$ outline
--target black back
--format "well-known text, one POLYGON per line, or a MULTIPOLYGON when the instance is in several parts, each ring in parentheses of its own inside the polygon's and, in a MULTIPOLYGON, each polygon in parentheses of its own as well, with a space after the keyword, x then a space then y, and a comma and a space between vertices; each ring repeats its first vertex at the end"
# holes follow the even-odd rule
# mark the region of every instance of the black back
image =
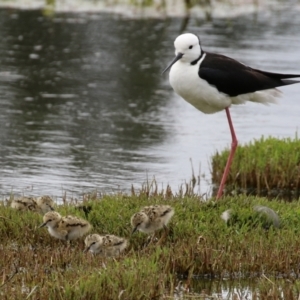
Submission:
POLYGON ((216 87, 218 91, 226 94, 232 97, 257 91, 275 88, 281 86, 296 83, 300 81, 288 80, 288 78, 293 78, 300 77, 300 75, 283 74, 267 72, 251 68, 235 60, 225 56, 206 52, 206 56, 200 66, 199 71, 199 76, 210 84, 216 87))

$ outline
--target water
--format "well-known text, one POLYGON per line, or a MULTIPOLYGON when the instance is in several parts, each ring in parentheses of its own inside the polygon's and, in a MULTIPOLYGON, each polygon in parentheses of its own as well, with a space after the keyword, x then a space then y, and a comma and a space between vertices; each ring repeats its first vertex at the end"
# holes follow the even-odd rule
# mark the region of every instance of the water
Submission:
MULTIPOLYGON (((205 115, 198 111, 174 94, 169 85, 167 75, 162 76, 161 72, 174 56, 173 41, 181 31, 185 21, 177 18, 171 19, 134 20, 114 15, 95 13, 60 13, 48 18, 39 11, 25 11, 0 9, 0 169, 0 192, 2 198, 10 193, 32 195, 48 194, 60 199, 65 191, 68 196, 78 197, 84 193, 95 190, 104 192, 127 191, 133 183, 138 189, 146 179, 155 176, 160 188, 170 184, 174 191, 191 178, 191 158, 197 175, 201 164, 201 174, 206 174, 201 183, 201 194, 211 190, 209 166, 210 158, 214 152, 230 145, 230 136, 225 114, 205 115)), ((208 22, 195 19, 190 20, 184 30, 200 34, 204 49, 229 55, 254 67, 272 71, 291 73, 300 73, 300 13, 292 7, 282 10, 262 12, 232 19, 221 19, 208 22)), ((266 106, 250 103, 232 108, 232 116, 238 139, 243 143, 264 135, 283 137, 294 136, 300 124, 300 84, 281 88, 284 93, 279 105, 266 106)))

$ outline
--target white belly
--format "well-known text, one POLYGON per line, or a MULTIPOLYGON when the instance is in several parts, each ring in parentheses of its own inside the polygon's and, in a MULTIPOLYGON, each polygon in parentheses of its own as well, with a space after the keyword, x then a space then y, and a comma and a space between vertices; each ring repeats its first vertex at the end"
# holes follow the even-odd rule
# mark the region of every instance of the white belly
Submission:
POLYGON ((203 112, 208 114, 217 112, 222 110, 231 105, 231 98, 224 94, 219 92, 216 88, 210 85, 204 80, 201 79, 198 74, 199 67, 199 63, 193 66, 189 64, 178 61, 172 67, 170 71, 169 77, 170 83, 176 93, 181 96, 181 97, 199 110, 203 112))
POLYGON ((60 231, 56 230, 51 227, 48 227, 48 231, 50 235, 54 237, 62 240, 66 240, 66 238, 67 232, 65 231, 60 231))

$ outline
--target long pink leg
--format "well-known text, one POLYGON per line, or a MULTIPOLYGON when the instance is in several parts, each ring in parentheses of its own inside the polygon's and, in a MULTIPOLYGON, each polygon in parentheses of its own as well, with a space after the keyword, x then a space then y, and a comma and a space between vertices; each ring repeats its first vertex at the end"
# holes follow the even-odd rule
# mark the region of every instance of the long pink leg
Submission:
POLYGON ((235 133, 231 118, 229 109, 228 107, 226 108, 225 109, 229 125, 232 138, 231 149, 226 165, 222 178, 216 198, 218 199, 222 196, 224 187, 230 168, 238 143, 235 133))

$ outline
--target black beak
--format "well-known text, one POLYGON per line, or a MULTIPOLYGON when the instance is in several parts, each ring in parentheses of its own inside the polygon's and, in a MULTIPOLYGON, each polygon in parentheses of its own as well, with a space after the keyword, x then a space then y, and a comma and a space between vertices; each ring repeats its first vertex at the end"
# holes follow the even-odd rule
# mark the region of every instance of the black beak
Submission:
POLYGON ((86 247, 83 252, 84 253, 88 252, 90 250, 90 246, 88 247, 86 247))
POLYGON ((166 67, 162 73, 163 74, 172 67, 173 64, 177 62, 177 61, 183 57, 183 53, 178 53, 176 57, 174 59, 168 66, 169 67, 166 67))
POLYGON ((45 223, 41 224, 38 228, 42 228, 42 227, 46 226, 47 223, 45 223))
POLYGON ((132 231, 131 235, 135 233, 137 229, 137 225, 132 231))

